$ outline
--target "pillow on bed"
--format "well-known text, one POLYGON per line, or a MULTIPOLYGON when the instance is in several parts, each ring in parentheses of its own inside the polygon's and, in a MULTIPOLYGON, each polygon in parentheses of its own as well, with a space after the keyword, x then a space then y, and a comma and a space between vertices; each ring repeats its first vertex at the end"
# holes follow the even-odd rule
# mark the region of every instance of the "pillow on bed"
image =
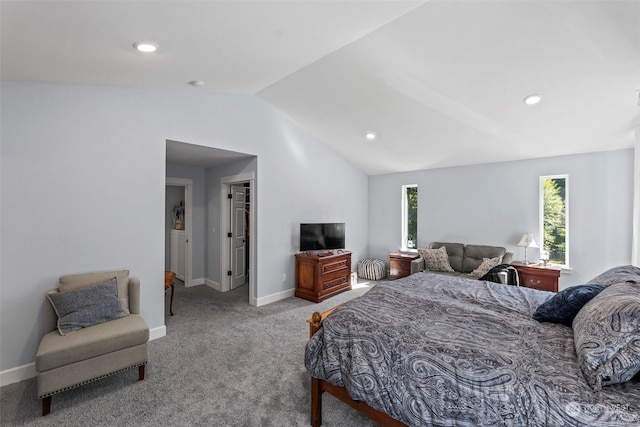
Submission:
POLYGON ((573 321, 574 341, 580 367, 587 381, 596 392, 604 386, 612 384, 624 383, 634 377, 640 370, 640 285, 632 283, 619 283, 607 287, 584 306, 578 313, 573 321))
POLYGON ((562 324, 571 327, 575 317, 583 306, 607 287, 607 285, 595 284, 587 284, 570 287, 561 291, 549 298, 537 308, 533 315, 533 319, 542 322, 549 322, 562 324))
POLYGON ((626 282, 640 284, 640 268, 630 265, 620 266, 614 267, 593 278, 589 283, 609 285, 626 282))
POLYGON ((482 262, 476 269, 472 271, 469 275, 475 278, 479 278, 485 275, 494 267, 502 263, 502 256, 498 257, 492 258, 483 258, 482 262))
POLYGON ((423 249, 419 248, 418 251, 419 253, 425 261, 425 268, 431 271, 447 272, 451 272, 455 271, 451 267, 449 261, 447 251, 445 245, 437 249, 423 249))

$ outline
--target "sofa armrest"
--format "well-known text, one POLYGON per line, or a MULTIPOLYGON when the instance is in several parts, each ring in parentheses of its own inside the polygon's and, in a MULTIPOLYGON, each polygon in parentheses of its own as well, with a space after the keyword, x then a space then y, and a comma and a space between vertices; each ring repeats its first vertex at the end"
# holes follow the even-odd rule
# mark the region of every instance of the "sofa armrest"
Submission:
POLYGON ((412 261, 411 262, 410 270, 410 274, 414 274, 418 272, 423 271, 425 267, 424 264, 424 259, 421 257, 420 257, 412 261))
POLYGON ((133 277, 129 277, 128 289, 129 297, 129 310, 131 314, 140 314, 140 283, 139 279, 133 277))
POLYGON ((513 253, 509 252, 507 252, 503 255, 502 264, 511 264, 513 259, 513 253))

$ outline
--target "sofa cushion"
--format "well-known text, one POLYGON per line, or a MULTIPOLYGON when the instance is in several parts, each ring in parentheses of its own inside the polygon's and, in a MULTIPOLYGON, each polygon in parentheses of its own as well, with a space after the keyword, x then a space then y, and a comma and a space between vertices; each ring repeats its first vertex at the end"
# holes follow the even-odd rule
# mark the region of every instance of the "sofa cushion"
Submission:
POLYGON ((496 257, 490 259, 485 257, 483 261, 476 269, 474 269, 469 275, 475 278, 480 278, 484 276, 494 267, 501 264, 502 257, 496 257))
POLYGON ((57 314, 57 326, 61 335, 66 335, 83 328, 122 317, 127 316, 118 301, 117 282, 115 276, 105 282, 65 292, 50 293, 46 295, 57 314))
POLYGON ((59 291, 63 292, 103 282, 113 277, 116 277, 118 285, 118 298, 124 311, 128 314, 130 313, 129 304, 128 286, 129 280, 129 270, 115 270, 117 271, 94 272, 61 276, 59 279, 59 291))
POLYGON ((453 270, 458 272, 462 272, 462 264, 464 255, 464 251, 465 245, 458 243, 454 243, 432 242, 429 246, 429 248, 437 249, 443 246, 446 247, 450 265, 453 270))
POLYGON ((107 353, 146 343, 149 338, 149 328, 141 315, 133 314, 118 319, 81 329, 70 335, 62 336, 56 331, 47 333, 42 339, 36 355, 36 370, 40 372, 88 359, 107 353))
POLYGON ((449 263, 448 255, 445 247, 441 247, 437 249, 425 249, 419 248, 418 252, 424 260, 425 264, 425 268, 430 271, 441 272, 449 272, 454 271, 451 267, 449 263))
POLYGON ((466 273, 470 273, 477 268, 478 268, 485 258, 491 259, 498 257, 502 258, 506 254, 506 249, 503 247, 469 244, 464 247, 464 255, 461 268, 459 271, 466 273))

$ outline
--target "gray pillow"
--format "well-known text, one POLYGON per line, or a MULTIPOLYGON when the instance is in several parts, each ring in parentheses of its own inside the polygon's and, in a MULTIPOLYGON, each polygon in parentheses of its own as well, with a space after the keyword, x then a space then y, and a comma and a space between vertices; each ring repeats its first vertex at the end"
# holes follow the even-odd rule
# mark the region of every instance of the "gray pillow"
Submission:
POLYGON ((596 392, 606 385, 623 383, 629 380, 640 371, 640 285, 632 283, 618 283, 610 286, 603 290, 583 307, 573 320, 574 341, 580 367, 587 381, 596 392))
POLYGON ((612 285, 613 284, 627 282, 640 284, 640 268, 632 265, 626 265, 624 266, 620 266, 614 267, 604 272, 592 279, 589 283, 596 284, 612 285))
POLYGON ((118 298, 117 278, 114 277, 105 282, 69 291, 46 294, 58 317, 58 329, 61 335, 67 335, 77 330, 100 323, 126 316, 128 315, 122 308, 118 298))

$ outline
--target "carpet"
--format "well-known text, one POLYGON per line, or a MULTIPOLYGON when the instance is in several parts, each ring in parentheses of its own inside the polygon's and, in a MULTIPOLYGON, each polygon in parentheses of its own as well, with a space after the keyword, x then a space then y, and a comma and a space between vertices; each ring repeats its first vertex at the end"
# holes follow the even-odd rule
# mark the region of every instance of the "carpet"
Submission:
MULTIPOLYGON (((137 370, 131 370, 53 396, 51 415, 41 417, 41 401, 36 398, 36 382, 34 378, 0 388, 0 426, 310 426, 310 380, 303 363, 304 347, 308 337, 308 320, 314 311, 323 311, 366 292, 371 285, 364 284, 317 304, 293 297, 260 307, 248 305, 248 289, 246 285, 224 294, 206 286, 185 288, 182 282, 176 281, 173 315, 169 317, 168 296, 166 300, 166 318, 167 336, 149 342, 149 360, 144 381, 137 381, 137 370)), ((323 396, 323 426, 358 427, 377 425, 330 395, 323 396)))

